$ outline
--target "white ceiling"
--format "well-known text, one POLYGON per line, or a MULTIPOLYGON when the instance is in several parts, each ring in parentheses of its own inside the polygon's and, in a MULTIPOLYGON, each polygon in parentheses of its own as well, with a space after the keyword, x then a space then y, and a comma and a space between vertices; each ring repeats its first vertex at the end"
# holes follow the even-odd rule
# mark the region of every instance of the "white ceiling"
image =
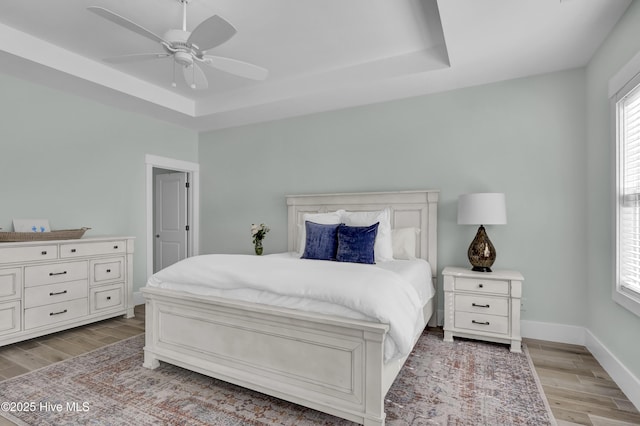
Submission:
POLYGON ((0 0, 0 72, 11 74, 137 112, 141 112, 197 130, 215 129, 437 92, 486 83, 584 66, 623 14, 632 0, 233 0, 189 0, 187 30, 191 31, 206 18, 218 14, 236 27, 237 35, 207 53, 246 61, 269 69, 269 77, 263 81, 247 80, 204 66, 209 85, 208 90, 192 90, 178 73, 174 89, 172 59, 159 59, 131 64, 108 64, 101 59, 125 54, 163 52, 159 44, 89 12, 87 6, 102 6, 160 35, 182 26, 182 6, 178 0, 0 0))

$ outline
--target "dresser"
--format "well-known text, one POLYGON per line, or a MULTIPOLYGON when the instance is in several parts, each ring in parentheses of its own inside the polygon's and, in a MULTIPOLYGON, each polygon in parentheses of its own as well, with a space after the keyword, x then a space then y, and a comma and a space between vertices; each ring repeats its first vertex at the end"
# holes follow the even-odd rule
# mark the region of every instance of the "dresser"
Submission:
POLYGON ((447 267, 443 270, 445 307, 444 340, 451 342, 455 336, 509 344, 511 352, 521 352, 520 311, 523 277, 518 271, 499 270, 492 272, 475 272, 468 269, 456 267, 447 267))
POLYGON ((0 243, 0 346, 48 334, 81 325, 121 315, 129 318, 133 317, 132 262, 134 243, 133 237, 98 237, 70 240, 11 243, 0 243))

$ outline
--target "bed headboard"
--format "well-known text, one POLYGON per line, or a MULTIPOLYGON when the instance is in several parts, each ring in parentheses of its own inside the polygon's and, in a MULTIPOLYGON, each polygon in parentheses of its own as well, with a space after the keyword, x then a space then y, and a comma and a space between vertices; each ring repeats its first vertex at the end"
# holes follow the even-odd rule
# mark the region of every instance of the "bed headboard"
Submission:
POLYGON ((418 191, 380 192, 358 193, 296 195, 286 196, 288 211, 288 251, 298 251, 299 239, 299 231, 303 225, 303 214, 308 213, 323 213, 342 209, 350 211, 370 211, 381 210, 388 207, 391 211, 391 228, 414 227, 421 229, 416 250, 417 256, 428 261, 431 267, 433 277, 437 276, 437 206, 439 195, 439 190, 420 190, 418 191))

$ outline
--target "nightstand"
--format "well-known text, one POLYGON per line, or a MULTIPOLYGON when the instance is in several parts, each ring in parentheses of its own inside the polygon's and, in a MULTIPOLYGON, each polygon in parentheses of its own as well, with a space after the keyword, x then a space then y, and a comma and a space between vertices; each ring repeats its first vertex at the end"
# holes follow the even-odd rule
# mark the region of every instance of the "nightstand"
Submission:
POLYGON ((521 300, 523 276, 517 271, 500 270, 492 272, 475 272, 468 269, 456 267, 446 267, 442 272, 444 279, 444 300, 445 306, 444 341, 452 342, 454 336, 510 344, 512 352, 521 352, 520 315, 520 304, 521 300))

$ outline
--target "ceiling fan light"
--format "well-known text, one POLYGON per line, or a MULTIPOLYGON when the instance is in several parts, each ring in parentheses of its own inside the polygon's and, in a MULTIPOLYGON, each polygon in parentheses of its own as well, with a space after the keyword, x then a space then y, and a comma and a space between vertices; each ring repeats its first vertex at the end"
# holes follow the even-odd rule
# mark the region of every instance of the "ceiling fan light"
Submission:
POLYGON ((187 67, 193 64, 193 58, 191 54, 186 52, 179 51, 174 54, 175 62, 185 67, 187 67))

